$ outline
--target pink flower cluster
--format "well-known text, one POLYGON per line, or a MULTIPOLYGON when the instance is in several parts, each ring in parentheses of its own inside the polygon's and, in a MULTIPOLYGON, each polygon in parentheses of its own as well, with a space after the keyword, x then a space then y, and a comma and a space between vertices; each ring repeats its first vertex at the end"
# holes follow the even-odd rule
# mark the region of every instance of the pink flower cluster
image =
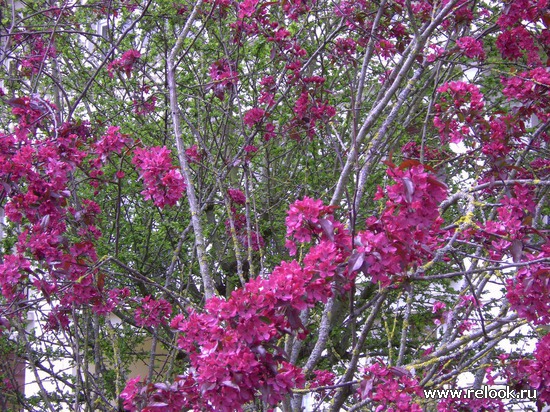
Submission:
POLYGON ((326 386, 330 386, 334 385, 335 381, 335 375, 333 372, 325 370, 315 370, 313 372, 315 376, 311 383, 310 388, 316 388, 326 386))
POLYGON ((153 200, 155 205, 162 208, 167 205, 172 206, 176 204, 181 198, 186 188, 186 184, 180 172, 173 166, 169 150, 165 147, 138 148, 134 150, 135 155, 132 161, 140 171, 140 178, 144 180, 145 190, 141 192, 144 196, 145 200, 153 200))
POLYGON ((214 95, 219 99, 223 100, 225 96, 225 92, 229 90, 238 83, 238 73, 234 69, 232 63, 226 59, 222 59, 215 62, 210 66, 209 75, 213 82, 207 87, 207 90, 213 90, 214 95))
POLYGON ((523 58, 525 54, 527 61, 530 65, 540 64, 539 50, 535 43, 535 39, 532 35, 526 28, 520 26, 505 30, 500 34, 496 42, 496 45, 505 59, 515 61, 523 58))
POLYGON ((550 335, 547 334, 537 343, 535 353, 535 360, 528 366, 528 374, 531 387, 537 390, 538 400, 544 403, 550 403, 550 335))
POLYGON ((123 149, 129 145, 132 141, 128 135, 120 133, 120 127, 116 126, 110 126, 107 131, 94 145, 94 149, 98 156, 96 162, 104 163, 111 153, 116 153, 120 154, 123 149))
POLYGON ((109 63, 107 68, 108 74, 112 79, 114 70, 124 72, 129 79, 131 77, 131 73, 133 69, 135 64, 141 56, 141 54, 138 50, 131 49, 123 53, 124 54, 118 59, 116 59, 109 63))
POLYGON ((299 16, 308 12, 311 8, 310 4, 310 0, 289 0, 282 3, 283 5, 283 10, 286 16, 293 20, 297 21, 299 16))
POLYGON ((164 299, 155 299, 151 296, 146 296, 140 300, 140 303, 136 309, 134 314, 134 318, 138 326, 156 327, 162 324, 166 324, 168 318, 172 312, 172 308, 169 302, 164 299))
MULTIPOLYGON (((509 361, 504 367, 503 374, 506 378, 508 384, 514 388, 519 388, 523 389, 527 386, 537 391, 537 401, 543 404, 550 403, 550 334, 546 334, 537 344, 533 359, 524 358, 522 359, 509 361)), ((503 358, 503 364, 505 359, 503 358)))
POLYGON ((145 115, 154 112, 156 105, 157 100, 156 96, 152 96, 148 98, 134 99, 133 102, 134 109, 134 113, 138 115, 145 115))
POLYGON ((336 110, 325 101, 324 103, 318 99, 312 98, 309 92, 302 92, 295 105, 294 106, 294 112, 296 115, 292 121, 291 119, 291 126, 303 128, 306 130, 308 137, 312 138, 315 133, 315 126, 320 120, 327 121, 336 115, 336 110))
POLYGON ((457 45, 462 51, 464 55, 470 58, 476 58, 480 60, 485 60, 485 53, 483 49, 483 44, 478 40, 471 37, 465 36, 460 38, 456 41, 457 45))
POLYGON ((29 76, 33 74, 37 74, 42 68, 48 58, 55 58, 57 52, 51 37, 45 41, 41 36, 35 36, 32 41, 31 52, 22 58, 21 65, 23 74, 29 76))
POLYGON ((68 330, 70 323, 69 315, 71 314, 71 309, 61 307, 57 305, 51 311, 48 315, 45 326, 45 331, 55 331, 68 330))
POLYGON ((429 62, 433 62, 441 57, 446 55, 448 52, 446 49, 438 45, 434 44, 428 46, 429 50, 432 50, 432 52, 426 55, 426 61, 429 62))
POLYGON ((265 104, 269 107, 275 106, 275 102, 274 98, 277 87, 275 83, 275 79, 271 76, 266 76, 261 79, 260 84, 262 86, 259 101, 260 104, 265 104))
POLYGON ((539 118, 542 123, 550 119, 550 115, 548 108, 550 105, 550 72, 541 67, 529 71, 521 73, 514 77, 502 80, 504 85, 503 94, 509 98, 523 103, 522 108, 524 117, 534 114, 539 118))
POLYGON ((258 108, 253 108, 251 109, 245 113, 244 118, 243 120, 246 125, 251 128, 256 125, 261 123, 261 122, 264 118, 265 114, 265 110, 258 108))
POLYGON ((203 153, 202 153, 197 145, 192 145, 192 146, 185 150, 185 153, 187 158, 190 163, 195 163, 197 164, 201 162, 203 155, 203 153))
POLYGON ((5 199, 5 212, 7 218, 20 224, 21 231, 12 255, 5 255, 0 266, 0 281, 4 297, 10 302, 19 299, 23 286, 33 288, 48 301, 55 299, 59 303, 46 319, 48 331, 54 331, 68 327, 70 318, 67 314, 85 304, 98 313, 107 313, 115 306, 104 302, 105 274, 91 269, 98 259, 94 244, 102 234, 96 226, 101 210, 98 204, 89 199, 81 199, 78 204, 71 204, 71 192, 69 184, 76 167, 92 176, 99 176, 107 155, 121 152, 129 141, 127 136, 120 133, 118 127, 109 127, 105 135, 94 142, 89 125, 85 122, 57 124, 56 107, 36 95, 31 98, 25 97, 8 100, 18 121, 12 134, 2 135, 0 142, 0 175, 2 195, 5 199), (55 135, 55 139, 42 138, 55 135), (71 228, 71 236, 66 235, 71 228))
POLYGON ((490 158, 488 159, 497 159, 509 153, 512 149, 512 147, 509 143, 512 138, 516 138, 522 135, 521 130, 521 123, 514 122, 511 116, 503 116, 495 117, 489 121, 489 129, 486 134, 491 138, 485 140, 481 151, 490 158))
POLYGON ((480 225, 482 229, 478 232, 478 236, 484 239, 489 244, 487 248, 491 257, 496 260, 501 259, 506 253, 512 258, 514 262, 519 262, 523 260, 524 254, 523 240, 531 230, 530 225, 526 225, 523 221, 527 222, 535 211, 535 204, 533 200, 533 194, 530 188, 518 185, 515 185, 512 192, 515 196, 504 196, 502 200, 502 206, 497 208, 498 219, 492 220, 480 225))
MULTIPOLYGON (((452 18, 448 18, 443 21, 442 26, 446 29, 462 24, 471 22, 474 17, 472 10, 467 0, 459 0, 453 9, 452 18)), ((445 0, 443 4, 447 4, 449 2, 445 0)))
POLYGON ((336 115, 336 111, 334 107, 329 105, 327 101, 322 101, 316 98, 313 98, 310 92, 304 91, 297 100, 293 109, 295 116, 291 121, 289 127, 291 131, 290 137, 296 140, 301 140, 297 134, 300 130, 304 130, 309 138, 313 138, 316 132, 316 126, 319 121, 327 122, 336 115))
POLYGON ((12 301, 16 296, 16 288, 21 278, 27 278, 30 271, 30 262, 21 255, 8 255, 4 257, 4 261, 0 265, 0 285, 2 285, 2 294, 8 301, 12 301))
MULTIPOLYGON (((408 169, 393 168, 388 171, 389 176, 395 179, 395 183, 386 189, 387 202, 380 218, 371 217, 367 219, 367 229, 358 233, 354 241, 357 246, 354 256, 354 267, 370 275, 373 282, 381 282, 382 286, 387 286, 399 279, 399 275, 404 273, 413 265, 421 265, 423 261, 430 258, 440 245, 440 239, 444 233, 440 228, 442 221, 438 211, 438 204, 446 198, 446 187, 432 175, 424 170, 423 166, 419 164, 408 169)), ((380 187, 376 199, 384 198, 384 193, 380 187)))
POLYGON ((236 204, 237 205, 245 205, 246 203, 246 198, 243 192, 239 189, 235 189, 229 188, 231 189, 228 189, 227 193, 232 203, 236 204))
POLYGON ((527 64, 532 66, 541 64, 540 51, 541 48, 548 53, 548 40, 549 36, 547 14, 548 2, 544 0, 540 1, 536 0, 513 0, 507 6, 505 12, 498 18, 497 23, 502 31, 497 39, 496 44, 504 58, 514 61, 522 58, 526 54, 527 64), (541 30, 533 28, 546 26, 546 29, 541 30))
POLYGON ((141 380, 139 374, 136 378, 130 379, 120 396, 123 400, 124 409, 130 412, 179 412, 183 410, 190 410, 197 411, 209 410, 202 400, 200 394, 195 391, 196 383, 192 375, 186 376, 177 376, 173 383, 158 383, 146 385, 141 380))
POLYGON ((238 10, 239 8, 238 17, 239 19, 243 19, 247 17, 251 17, 254 13, 259 0, 244 0, 243 2, 238 4, 238 10))
POLYGON ((128 287, 124 287, 123 289, 112 289, 108 291, 107 296, 102 296, 102 301, 94 307, 94 312, 100 315, 105 315, 111 313, 116 307, 125 302, 130 295, 130 291, 128 287))
POLYGON ((377 412, 421 412, 422 408, 418 404, 414 402, 414 399, 423 397, 423 392, 416 379, 411 376, 409 371, 403 368, 393 367, 387 367, 381 360, 364 369, 365 374, 358 390, 361 399, 371 399, 373 403, 379 405, 375 408, 377 412))
POLYGON ((296 243, 306 243, 311 242, 312 238, 320 236, 325 232, 326 239, 331 237, 336 227, 339 233, 344 233, 343 227, 340 223, 335 221, 332 215, 336 207, 329 206, 325 206, 322 201, 304 197, 304 199, 295 201, 290 207, 285 221, 287 229, 286 238, 287 236, 286 246, 289 250, 291 256, 296 255, 296 243))
POLYGON ((376 43, 375 47, 380 56, 381 56, 386 59, 388 59, 395 55, 396 51, 396 48, 394 44, 389 40, 385 39, 382 39, 376 43))
POLYGON ((512 308, 517 311, 518 315, 532 322, 536 325, 541 324, 550 325, 550 301, 547 296, 550 296, 550 266, 541 264, 536 264, 521 268, 514 279, 507 279, 507 298, 512 308))
POLYGON ((458 81, 445 84, 436 90, 442 94, 439 103, 435 105, 436 115, 434 118, 434 124, 438 131, 443 142, 450 141, 454 143, 460 142, 465 138, 471 135, 471 130, 478 122, 482 117, 482 110, 484 106, 483 96, 476 85, 463 82, 458 81))
POLYGON ((504 13, 498 18, 497 24, 502 28, 509 28, 522 22, 523 20, 528 21, 535 22, 542 13, 544 13, 545 1, 531 0, 513 0, 508 4, 504 13))
POLYGON ((250 281, 241 289, 234 291, 227 301, 216 297, 209 300, 203 313, 191 312, 186 320, 181 314, 175 317, 170 325, 181 332, 177 345, 189 354, 192 366, 196 372, 197 389, 215 411, 241 411, 242 405, 253 399, 256 391, 260 391, 265 402, 274 406, 291 388, 303 386, 304 378, 299 368, 288 363, 282 353, 270 349, 283 334, 305 330, 299 319, 299 311, 311 305, 308 301, 307 285, 313 274, 307 275, 297 262, 290 262, 276 268, 268 280, 258 278, 250 281))
POLYGON ((357 43, 353 38, 347 37, 349 38, 340 38, 336 39, 333 49, 330 56, 333 61, 338 61, 347 66, 352 65, 356 61, 356 57, 357 43))

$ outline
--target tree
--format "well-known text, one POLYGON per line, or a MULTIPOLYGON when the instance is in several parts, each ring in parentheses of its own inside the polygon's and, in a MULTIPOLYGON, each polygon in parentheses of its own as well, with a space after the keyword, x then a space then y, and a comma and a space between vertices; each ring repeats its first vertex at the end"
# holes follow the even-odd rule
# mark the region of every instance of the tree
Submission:
POLYGON ((0 137, 0 203, 3 219, 0 270, 0 348, 3 360, 0 402, 3 410, 144 411, 179 411, 300 410, 304 398, 313 399, 311 410, 492 411, 523 403, 525 399, 429 399, 425 391, 459 385, 465 373, 473 374, 468 389, 505 383, 513 389, 537 389, 539 407, 549 402, 550 246, 548 238, 550 163, 548 154, 550 13, 548 1, 512 0, 506 3, 447 0, 442 2, 399 0, 165 1, 110 0, 82 2, 2 1, 2 131, 0 137), (38 386, 37 396, 25 396, 17 376, 24 362, 38 386), (129 374, 136 361, 149 365, 145 375, 129 374), (68 370, 61 370, 51 362, 56 359, 68 360, 68 370), (538 343, 534 349, 513 344, 528 339, 538 343), (30 314, 38 318, 35 329, 29 327, 30 314))

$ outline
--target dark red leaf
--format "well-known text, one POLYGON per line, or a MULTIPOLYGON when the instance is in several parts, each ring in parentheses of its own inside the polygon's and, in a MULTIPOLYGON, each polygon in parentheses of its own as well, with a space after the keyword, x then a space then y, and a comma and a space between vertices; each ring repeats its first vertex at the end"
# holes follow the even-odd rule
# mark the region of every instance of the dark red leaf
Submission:
POLYGON ((7 101, 7 102, 10 106, 20 108, 24 108, 26 107, 26 103, 25 99, 21 98, 14 98, 7 101))
POLYGON ((386 165, 391 168, 395 168, 397 166, 394 163, 389 160, 385 160, 381 163, 387 164, 386 165))

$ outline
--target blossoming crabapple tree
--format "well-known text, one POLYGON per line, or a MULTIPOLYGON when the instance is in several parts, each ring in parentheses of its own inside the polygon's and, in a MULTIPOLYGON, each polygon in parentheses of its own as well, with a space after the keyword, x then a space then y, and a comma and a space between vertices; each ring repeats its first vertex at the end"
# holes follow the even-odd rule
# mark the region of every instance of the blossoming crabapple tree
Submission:
POLYGON ((1 1, 1 55, 0 208, 2 215, 0 329, 0 401, 2 410, 79 411, 225 411, 300 410, 305 396, 314 402, 310 410, 442 411, 469 410, 504 410, 522 400, 424 400, 423 390, 458 385, 463 374, 470 373, 469 388, 501 384, 538 390, 538 407, 550 401, 550 336, 544 334, 550 321, 550 245, 548 241, 549 188, 550 16, 548 0, 473 1, 385 0, 196 0, 14 1, 1 1), (29 397, 17 376, 23 364, 38 384, 38 393, 29 397), (132 375, 132 366, 139 362, 149 365, 146 374, 132 375), (70 361, 70 373, 54 366, 56 357, 70 361), (30 312, 39 318, 40 330, 27 327, 30 312))

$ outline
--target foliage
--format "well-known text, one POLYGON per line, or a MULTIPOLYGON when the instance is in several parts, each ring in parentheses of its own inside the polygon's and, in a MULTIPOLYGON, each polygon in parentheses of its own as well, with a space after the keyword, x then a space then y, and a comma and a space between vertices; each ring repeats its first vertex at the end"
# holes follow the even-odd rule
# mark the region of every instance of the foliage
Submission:
POLYGON ((550 401, 548 380, 550 249, 548 241, 549 139, 549 71, 550 20, 548 1, 514 0, 507 2, 367 0, 252 0, 40 2, 9 0, 1 3, 0 210, 1 214, 0 304, 1 410, 146 411, 217 411, 268 410, 299 411, 308 399, 316 404, 310 410, 502 410, 518 400, 423 399, 424 390, 458 386, 469 373, 468 388, 502 384, 538 391, 538 406, 550 401), (31 393, 20 385, 22 367, 37 389, 31 393))

